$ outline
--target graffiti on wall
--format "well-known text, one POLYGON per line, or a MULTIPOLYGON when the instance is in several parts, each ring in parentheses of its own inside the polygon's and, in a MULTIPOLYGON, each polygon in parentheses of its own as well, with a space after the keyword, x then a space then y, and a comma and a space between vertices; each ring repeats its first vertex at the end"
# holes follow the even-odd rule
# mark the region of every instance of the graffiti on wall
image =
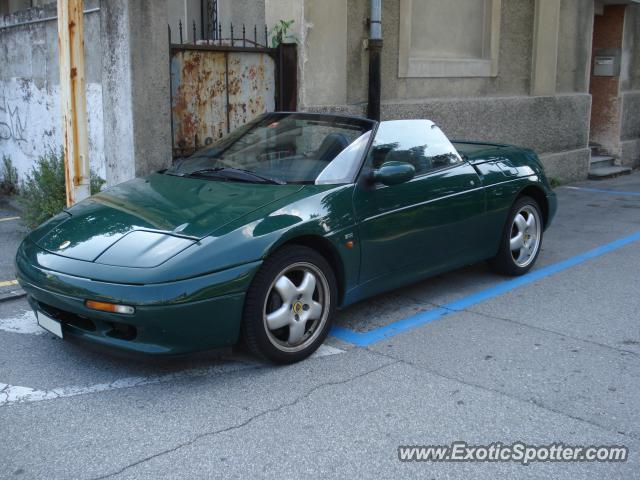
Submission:
POLYGON ((19 105, 10 103, 4 91, 0 92, 0 141, 12 140, 18 142, 26 142, 25 134, 26 128, 27 130, 26 120, 21 113, 19 105))
MULTIPOLYGON (((61 120, 59 85, 39 85, 30 79, 13 78, 6 80, 0 80, 0 159, 4 155, 9 156, 21 177, 29 172, 39 157, 50 152, 59 150, 62 143, 60 126, 61 120)), ((105 178, 105 169, 103 141, 102 92, 101 84, 89 83, 87 87, 87 96, 89 153, 91 168, 102 177, 105 178)))

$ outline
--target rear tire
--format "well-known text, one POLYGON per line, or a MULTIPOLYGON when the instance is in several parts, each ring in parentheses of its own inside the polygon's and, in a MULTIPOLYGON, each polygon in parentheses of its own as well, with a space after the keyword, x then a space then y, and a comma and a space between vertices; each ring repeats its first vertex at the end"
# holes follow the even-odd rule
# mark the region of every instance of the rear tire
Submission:
POLYGON ((498 254, 488 262, 491 268, 498 273, 513 276, 518 276, 527 273, 534 265, 540 252, 543 236, 543 227, 541 211, 537 202, 532 197, 524 196, 517 199, 510 212, 503 233, 500 248, 498 254))
POLYGON ((316 251, 307 247, 295 245, 285 247, 267 258, 256 275, 246 295, 242 326, 244 339, 249 350, 257 356, 271 361, 275 363, 286 364, 297 362, 311 355, 324 341, 329 331, 334 314, 337 300, 337 289, 335 275, 327 261, 316 251))

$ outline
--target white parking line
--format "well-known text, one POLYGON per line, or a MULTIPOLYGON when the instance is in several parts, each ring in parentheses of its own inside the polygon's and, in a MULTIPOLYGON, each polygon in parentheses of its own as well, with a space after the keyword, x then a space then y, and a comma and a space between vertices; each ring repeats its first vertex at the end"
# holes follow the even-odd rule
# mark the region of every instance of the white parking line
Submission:
POLYGON ((321 345, 316 352, 313 353, 310 358, 315 358, 344 353, 344 350, 328 345, 321 345))
POLYGON ((75 396, 146 385, 150 385, 176 381, 184 379, 229 373, 256 367, 258 364, 234 362, 225 362, 224 364, 211 367, 185 370, 178 372, 162 375, 156 375, 144 377, 130 377, 119 379, 109 383, 103 383, 87 386, 72 386, 56 388, 51 390, 38 390, 27 387, 4 384, 0 383, 0 407, 9 404, 34 402, 75 396))
POLYGON ((0 318, 0 330, 15 333, 42 335, 47 332, 39 326, 33 312, 31 311, 25 311, 9 318, 0 318))
MULTIPOLYGON (((109 383, 104 383, 87 386, 74 386, 62 387, 49 390, 39 390, 28 387, 0 383, 0 407, 11 404, 33 402, 61 398, 133 387, 178 381, 182 379, 229 373, 264 365, 253 361, 241 362, 231 359, 225 359, 223 364, 211 367, 185 370, 169 374, 140 377, 130 377, 119 379, 109 383)), ((38 325, 34 314, 29 310, 12 317, 0 319, 0 329, 8 332, 35 335, 48 333, 38 325)), ((344 353, 344 350, 328 345, 322 345, 310 358, 317 358, 344 353)))
MULTIPOLYGON (((28 403, 55 399, 141 386, 173 382, 184 379, 232 373, 252 368, 259 368, 265 365, 257 362, 240 362, 233 360, 225 360, 222 364, 210 367, 190 369, 168 374, 122 378, 108 383, 103 383, 87 386, 75 386, 61 387, 49 390, 39 390, 28 387, 0 383, 0 407, 12 404, 23 403, 28 403)), ((322 345, 310 358, 316 358, 343 353, 345 351, 328 345, 322 345)))

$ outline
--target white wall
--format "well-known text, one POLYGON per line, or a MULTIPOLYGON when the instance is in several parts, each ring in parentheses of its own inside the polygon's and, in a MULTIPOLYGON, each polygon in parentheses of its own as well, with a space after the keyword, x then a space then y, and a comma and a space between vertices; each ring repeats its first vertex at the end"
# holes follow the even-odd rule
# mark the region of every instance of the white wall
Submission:
MULTIPOLYGON (((31 169, 38 157, 52 150, 59 151, 62 144, 61 131, 61 115, 58 85, 38 86, 33 80, 21 78, 12 78, 0 81, 0 155, 10 156, 21 177, 31 169)), ((92 83, 87 85, 87 111, 92 113, 89 116, 89 156, 92 169, 103 178, 105 177, 103 146, 102 89, 100 84, 92 83)))
MULTIPOLYGON (((54 17, 57 13, 55 1, 41 8, 34 8, 16 15, 0 17, 0 156, 9 155, 22 178, 34 165, 38 157, 52 150, 59 151, 62 145, 61 130, 61 112, 59 100, 59 77, 56 21, 36 21, 43 18, 54 17), (27 20, 35 23, 22 24, 27 20)), ((105 178, 105 168, 101 74, 100 13, 94 12, 84 16, 85 74, 87 81, 87 108, 89 124, 89 154, 91 167, 100 177, 105 178)), ((100 5, 97 0, 85 0, 85 9, 95 9, 100 5)))
POLYGON ((336 105, 346 104, 347 98, 347 0, 265 0, 265 18, 269 26, 275 25, 280 20, 294 20, 291 31, 298 41, 298 64, 299 69, 298 106, 302 108, 313 106, 336 105))

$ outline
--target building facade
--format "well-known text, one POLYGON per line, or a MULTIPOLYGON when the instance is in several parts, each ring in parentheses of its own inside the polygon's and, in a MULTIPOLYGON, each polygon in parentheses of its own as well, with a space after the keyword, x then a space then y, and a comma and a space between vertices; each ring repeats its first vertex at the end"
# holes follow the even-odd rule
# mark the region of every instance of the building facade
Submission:
MULTIPOLYGON (((436 121, 450 137, 511 143, 530 147, 539 153, 550 176, 566 181, 588 177, 592 144, 614 157, 617 164, 640 166, 640 3, 627 0, 382 0, 381 118, 427 118, 436 121)), ((294 20, 292 31, 298 41, 298 109, 364 114, 367 106, 369 0, 85 0, 84 26, 91 167, 111 185, 171 163, 171 100, 167 24, 176 36, 181 23, 185 41, 193 41, 192 25, 202 32, 214 12, 219 25, 272 27, 280 20, 294 20)), ((60 146, 60 111, 58 95, 56 4, 47 0, 0 0, 0 154, 10 155, 22 175, 27 172, 39 154, 60 146)))
MULTIPOLYGON (((640 6, 637 2, 577 0, 382 0, 382 98, 381 115, 383 119, 420 117, 435 120, 450 137, 511 143, 530 147, 539 153, 550 175, 564 181, 586 178, 590 167, 590 143, 599 145, 599 153, 611 154, 619 165, 640 166, 640 6)), ((367 49, 369 0, 266 0, 267 21, 295 15, 296 34, 300 40, 300 105, 309 110, 334 110, 360 113, 366 111, 368 66, 367 49)))

